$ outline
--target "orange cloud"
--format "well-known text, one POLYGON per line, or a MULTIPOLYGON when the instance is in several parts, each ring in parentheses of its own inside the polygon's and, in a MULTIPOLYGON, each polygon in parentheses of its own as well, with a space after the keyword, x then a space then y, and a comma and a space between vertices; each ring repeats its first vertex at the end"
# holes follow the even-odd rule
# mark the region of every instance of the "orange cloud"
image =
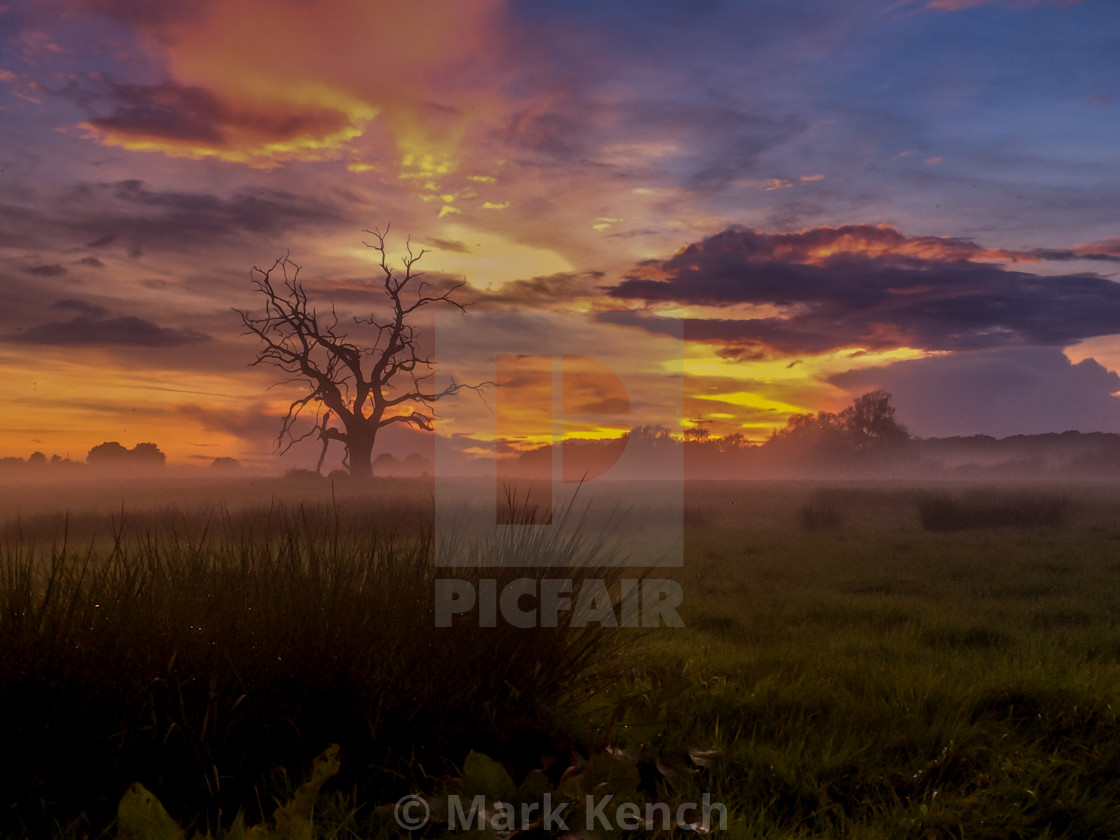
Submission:
POLYGON ((286 102, 276 100, 240 101, 221 97, 203 88, 167 84, 155 86, 113 85, 112 93, 119 106, 116 111, 81 124, 87 135, 106 145, 141 151, 159 151, 170 156, 200 159, 211 157, 246 164, 259 168, 270 168, 290 159, 314 160, 336 158, 346 142, 360 135, 372 112, 355 105, 349 113, 327 106, 309 105, 297 114, 286 102))
POLYGON ((458 147, 476 106, 485 109, 489 90, 472 82, 492 52, 496 18, 504 0, 487 0, 466 4, 450 0, 386 5, 350 0, 330 5, 260 1, 228 3, 210 1, 188 16, 135 20, 145 48, 166 63, 170 81, 158 87, 126 91, 115 112, 87 121, 86 129, 104 144, 193 158, 211 157, 267 168, 290 160, 359 159, 364 161, 394 159, 402 174, 429 188, 458 166, 458 147))
POLYGON ((1032 252, 984 248, 968 240, 930 236, 908 237, 892 224, 808 228, 796 233, 772 235, 768 237, 769 258, 795 263, 821 265, 834 256, 848 254, 876 258, 896 256, 928 260, 999 262, 1039 262, 1041 257, 1032 252))
POLYGON ((1075 245, 1074 252, 1077 256, 1084 257, 1091 257, 1099 255, 1120 258, 1120 238, 1113 238, 1094 242, 1075 245))

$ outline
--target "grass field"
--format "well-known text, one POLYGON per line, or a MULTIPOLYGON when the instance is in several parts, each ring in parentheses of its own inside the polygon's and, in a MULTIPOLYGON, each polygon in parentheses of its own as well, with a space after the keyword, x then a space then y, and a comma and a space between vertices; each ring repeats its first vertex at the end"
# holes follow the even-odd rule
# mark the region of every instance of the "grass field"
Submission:
POLYGON ((614 761, 601 790, 648 800, 695 801, 703 792, 728 808, 727 837, 993 838, 1120 837, 1120 489, 1110 485, 1004 486, 693 482, 685 486, 685 564, 656 572, 684 585, 683 628, 591 632, 431 627, 429 493, 419 482, 384 483, 373 494, 317 483, 263 481, 221 485, 57 491, 6 502, 0 630, 5 761, 3 826, 11 835, 97 836, 113 819, 116 801, 135 780, 151 789, 180 823, 221 836, 239 808, 250 822, 266 820, 329 742, 341 743, 342 772, 324 786, 315 819, 316 836, 391 836, 400 833, 384 806, 410 790, 432 795, 461 779, 471 749, 493 755, 518 781, 537 767, 560 789, 563 770, 614 761))
POLYGON ((1115 490, 1105 488, 948 489, 963 504, 1031 508, 1039 498, 1068 497, 1067 521, 1034 527, 972 527, 943 534, 925 531, 916 510, 924 496, 898 487, 848 487, 833 496, 842 524, 822 531, 798 529, 791 509, 819 500, 820 492, 790 487, 768 491, 740 485, 716 504, 716 487, 693 488, 691 512, 704 526, 689 530, 686 629, 647 640, 645 657, 688 672, 695 686, 677 728, 706 731, 725 752, 719 786, 757 836, 954 837, 1110 837, 1120 832, 1120 729, 1115 711, 1120 695, 1120 525, 1115 490))

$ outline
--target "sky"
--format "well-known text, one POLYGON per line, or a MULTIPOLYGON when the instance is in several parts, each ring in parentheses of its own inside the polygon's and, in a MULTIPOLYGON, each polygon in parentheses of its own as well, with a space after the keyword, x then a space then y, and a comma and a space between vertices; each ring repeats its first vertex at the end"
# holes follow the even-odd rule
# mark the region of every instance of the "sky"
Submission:
MULTIPOLYGON (((888 388, 903 422, 918 436, 1120 430, 1120 5, 1113 0, 840 0, 429 2, 0 0, 0 457, 54 452, 78 459, 100 441, 156 442, 174 464, 232 457, 257 465, 313 458, 317 449, 274 462, 273 439, 293 391, 274 370, 251 366, 256 347, 233 308, 259 310, 249 271, 290 253, 312 297, 349 315, 375 312, 380 300, 367 229, 385 230, 398 256, 409 237, 433 283, 458 283, 471 312, 534 311, 574 317, 592 333, 610 327, 612 340, 594 345, 599 360, 626 373, 674 335, 683 364, 683 417, 660 416, 653 402, 631 406, 634 421, 763 439, 795 413, 839 409, 868 389, 888 388)), ((420 439, 396 430, 385 445, 407 453, 420 439)))

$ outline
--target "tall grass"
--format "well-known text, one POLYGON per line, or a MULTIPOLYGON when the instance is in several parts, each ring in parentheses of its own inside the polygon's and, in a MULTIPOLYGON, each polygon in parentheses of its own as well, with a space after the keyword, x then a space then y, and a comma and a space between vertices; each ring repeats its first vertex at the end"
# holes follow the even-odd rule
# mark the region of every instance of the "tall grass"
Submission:
MULTIPOLYGON (((206 829, 256 801, 268 812, 268 785, 282 767, 302 768, 331 741, 343 745, 343 779, 359 801, 384 801, 401 782, 400 769, 420 765, 438 770, 447 757, 549 727, 551 706, 609 652, 608 640, 595 629, 482 627, 466 622, 451 629, 436 629, 433 618, 433 558, 429 511, 409 508, 371 512, 356 506, 282 508, 200 517, 166 511, 141 519, 139 528, 117 521, 106 537, 76 547, 63 530, 52 547, 11 538, 0 552, 0 740, 6 751, 0 766, 0 828, 43 837, 56 823, 80 816, 94 829, 107 825, 123 791, 136 780, 158 794, 173 815, 206 829)), ((459 577, 545 575, 549 569, 483 569, 475 567, 455 570, 459 577)), ((570 572, 575 577, 603 573, 593 564, 570 572)))

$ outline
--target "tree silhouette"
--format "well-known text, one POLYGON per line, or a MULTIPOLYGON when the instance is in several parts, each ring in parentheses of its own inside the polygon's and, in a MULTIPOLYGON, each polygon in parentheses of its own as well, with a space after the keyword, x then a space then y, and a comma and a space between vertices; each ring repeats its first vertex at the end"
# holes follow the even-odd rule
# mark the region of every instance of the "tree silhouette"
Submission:
POLYGON ((869 456, 892 456, 910 439, 907 429, 896 421, 891 394, 881 389, 861 395, 848 407, 838 413, 823 411, 816 414, 792 415, 784 428, 775 432, 768 445, 799 459, 819 463, 854 461, 863 461, 869 456))
POLYGON ((895 420, 896 411, 891 401, 892 395, 884 390, 877 390, 862 395, 839 415, 840 423, 847 434, 850 446, 857 451, 865 451, 889 446, 908 439, 908 431, 895 420))
POLYGON ((166 456, 155 443, 146 442, 136 444, 131 451, 131 457, 134 463, 138 465, 164 465, 166 461, 166 456))
POLYGON ((163 467, 166 462, 166 457, 156 444, 148 442, 136 444, 131 450, 114 441, 109 441, 97 445, 90 449, 87 455, 87 463, 92 466, 115 467, 163 467))
POLYGON ((100 464, 112 465, 131 461, 131 452, 117 441, 109 441, 97 445, 91 448, 87 455, 87 463, 95 465, 100 464))
POLYGON ((275 442, 281 455, 302 440, 315 436, 323 443, 317 469, 321 470, 330 440, 343 443, 350 475, 361 478, 372 477, 372 454, 378 430, 397 422, 432 432, 431 404, 464 388, 479 390, 490 383, 475 385, 453 383, 438 391, 428 386, 434 362, 420 350, 416 329, 410 321, 421 308, 442 302, 464 312, 466 306, 451 297, 462 282, 439 294, 414 267, 428 251, 414 252, 408 240, 400 270, 390 265, 386 249, 387 226, 383 232, 365 230, 375 241, 362 243, 377 252, 380 279, 391 310, 384 319, 353 317, 354 328, 367 334, 368 341, 352 340, 341 327, 333 303, 328 316, 320 316, 299 280, 300 267, 284 255, 267 270, 252 267, 253 288, 266 298, 263 316, 238 310, 247 335, 255 335, 263 345, 252 365, 268 364, 280 368, 306 387, 306 393, 290 403, 275 442), (303 410, 312 405, 316 417, 311 429, 298 435, 295 428, 303 410))

